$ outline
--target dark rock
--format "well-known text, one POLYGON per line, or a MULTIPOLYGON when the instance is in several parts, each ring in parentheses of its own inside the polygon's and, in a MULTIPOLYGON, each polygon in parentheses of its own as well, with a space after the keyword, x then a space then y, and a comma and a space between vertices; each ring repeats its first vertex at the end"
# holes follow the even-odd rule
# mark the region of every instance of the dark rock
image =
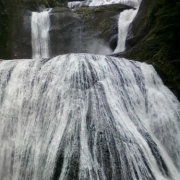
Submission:
MULTIPOLYGON (((115 48, 117 43, 118 25, 118 19, 119 13, 126 9, 130 9, 131 7, 124 5, 108 5, 110 6, 90 7, 82 7, 78 8, 74 11, 66 7, 62 7, 60 6, 54 7, 50 13, 50 20, 51 24, 49 32, 50 36, 50 56, 53 57, 60 54, 71 53, 78 53, 82 52, 84 53, 107 54, 111 54, 115 48)), ((32 58, 31 35, 31 15, 34 10, 38 12, 45 8, 45 4, 41 3, 35 3, 30 0, 20 6, 19 7, 16 15, 13 20, 11 31, 9 32, 8 51, 8 58, 32 58)))
POLYGON ((81 15, 83 24, 82 26, 83 30, 83 47, 86 47, 85 52, 101 54, 108 54, 112 53, 115 48, 117 43, 118 29, 118 19, 120 12, 121 12, 126 9, 130 9, 131 7, 124 5, 122 5, 118 4, 120 5, 113 5, 94 7, 83 7, 77 8, 75 12, 81 15), (96 49, 96 51, 93 50, 96 49))
POLYGON ((139 8, 139 10, 134 20, 130 25, 129 27, 129 31, 127 36, 127 40, 126 42, 128 49, 134 46, 138 42, 147 34, 146 21, 146 16, 148 11, 149 5, 150 7, 151 0, 142 0, 141 4, 139 8))
POLYGON ((125 9, 131 8, 129 6, 121 5, 109 5, 111 6, 89 7, 80 7, 73 11, 68 8, 64 7, 54 7, 50 13, 50 20, 51 24, 49 32, 50 34, 50 46, 51 50, 50 51, 51 57, 66 53, 86 53, 105 54, 109 54, 113 51, 116 46, 117 42, 118 26, 118 19, 119 13, 125 9))
POLYGON ((49 32, 50 36, 50 43, 51 53, 50 51, 51 56, 55 56, 61 54, 73 52, 72 53, 80 52, 80 43, 81 36, 80 38, 81 32, 81 25, 82 23, 80 18, 77 14, 73 12, 68 8, 60 7, 56 7, 58 8, 54 8, 50 13, 50 20, 51 24, 49 32))
POLYGON ((35 3, 29 2, 26 3, 19 7, 19 10, 17 15, 15 19, 14 20, 14 25, 11 36, 9 44, 9 51, 11 55, 11 58, 31 58, 32 56, 31 37, 31 11, 38 11, 38 7, 35 3))
POLYGON ((31 36, 31 17, 32 11, 39 11, 44 7, 45 9, 45 5, 36 3, 31 0, 30 0, 18 6, 18 9, 15 11, 17 11, 14 16, 11 23, 11 28, 9 31, 9 38, 7 48, 7 52, 8 56, 7 57, 11 59, 18 58, 32 58, 31 36))

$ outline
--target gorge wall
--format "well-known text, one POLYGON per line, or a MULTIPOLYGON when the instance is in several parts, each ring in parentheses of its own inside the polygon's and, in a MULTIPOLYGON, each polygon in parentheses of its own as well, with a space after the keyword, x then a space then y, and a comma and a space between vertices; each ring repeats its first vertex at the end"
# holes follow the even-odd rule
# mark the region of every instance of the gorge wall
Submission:
POLYGON ((156 69, 160 75, 164 82, 176 95, 180 100, 180 75, 179 71, 180 67, 180 45, 179 47, 180 41, 180 21, 179 23, 180 15, 180 3, 175 0, 170 1, 164 0, 157 1, 155 0, 143 0, 140 7, 139 11, 131 27, 129 36, 127 42, 128 47, 129 45, 129 50, 125 53, 119 56, 124 56, 128 58, 153 64, 156 69))
MULTIPOLYGON (((179 15, 180 4, 176 0, 168 1, 142 0, 141 6, 138 14, 132 25, 131 31, 127 41, 127 45, 130 49, 124 56, 131 59, 135 59, 139 61, 145 61, 154 65, 164 81, 164 83, 168 85, 179 98, 180 91, 180 83, 179 66, 180 62, 179 39, 179 23, 180 13, 179 15)), ((37 11, 40 4, 44 4, 44 6, 49 7, 49 6, 54 7, 66 2, 65 0, 58 1, 54 0, 30 0, 22 1, 2 0, 0 3, 0 58, 6 59, 19 58, 30 58, 32 53, 30 47, 31 45, 29 40, 30 38, 30 11, 37 11), (26 20, 23 25, 23 15, 26 20), (25 28, 17 28, 22 26, 25 28)), ((113 49, 117 42, 117 24, 116 28, 112 28, 109 38, 106 31, 105 35, 102 31, 112 25, 108 24, 105 24, 104 28, 98 28, 98 32, 98 36, 105 38, 106 45, 113 49)), ((78 25, 82 25, 83 21, 78 18, 74 17, 73 13, 67 12, 75 19, 70 21, 78 25)), ((79 11, 79 13, 87 15, 85 19, 89 17, 87 11, 79 11)), ((119 13, 116 11, 107 15, 113 17, 119 13)), ((58 53, 57 47, 53 47, 55 56, 58 53)), ((52 18, 53 22, 58 21, 57 15, 52 18)), ((71 28, 72 31, 76 32, 81 30, 75 28, 71 28)), ((117 19, 117 15, 115 20, 110 21, 114 27, 114 23, 117 19)), ((61 52, 68 52, 68 49, 62 49, 61 52)), ((68 11, 67 9, 63 8, 58 11, 68 11)), ((78 36, 72 41, 79 41, 78 36)), ((62 47, 68 45, 65 42, 62 47)), ((78 50, 74 48, 74 52, 78 52, 78 50)), ((66 37, 68 32, 64 32, 66 37)), ((56 40, 52 34, 52 38, 56 41, 56 40)), ((60 35, 57 40, 61 40, 60 35)), ((95 28, 93 32, 97 31, 95 28)), ((72 38, 70 37, 67 42, 72 38)), ((79 46, 80 48, 85 46, 79 46)), ((122 57, 122 54, 118 55, 122 57)), ((58 31, 61 32, 60 28, 58 31)))
MULTIPOLYGON (((71 52, 74 53, 83 52, 101 54, 111 54, 115 48, 117 44, 118 28, 118 19, 119 13, 126 9, 130 9, 131 7, 124 5, 110 5, 101 7, 80 7, 75 10, 75 12, 70 9, 64 4, 57 3, 50 7, 54 7, 49 14, 51 23, 49 31, 50 40, 50 57, 53 57, 57 55, 71 52)), ((1 58, 7 59, 20 58, 32 58, 31 37, 31 11, 39 12, 44 8, 50 6, 42 1, 37 4, 31 0, 21 4, 16 7, 16 12, 13 13, 13 17, 10 22, 6 22, 7 29, 6 33, 2 32, 1 37, 2 39, 6 36, 1 46, 2 51, 1 54, 1 58), (12 23, 10 27, 8 23, 12 23)))

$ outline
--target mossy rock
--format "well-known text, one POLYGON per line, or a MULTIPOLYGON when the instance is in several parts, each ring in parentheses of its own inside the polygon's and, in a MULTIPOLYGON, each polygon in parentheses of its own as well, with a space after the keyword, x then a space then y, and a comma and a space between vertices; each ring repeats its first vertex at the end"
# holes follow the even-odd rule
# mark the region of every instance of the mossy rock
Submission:
POLYGON ((118 33, 117 23, 118 21, 117 19, 119 15, 123 10, 129 9, 133 8, 128 6, 119 4, 115 4, 111 5, 108 5, 96 7, 80 7, 75 10, 76 13, 82 16, 82 19, 84 26, 83 32, 90 31, 95 32, 95 30, 98 34, 97 38, 104 39, 107 41, 111 38, 112 34, 112 29, 116 29, 116 33, 118 33))
POLYGON ((132 47, 123 53, 119 54, 119 56, 123 56, 127 58, 149 63, 153 65, 156 69, 165 84, 174 92, 176 96, 180 99, 180 75, 179 71, 180 67, 180 50, 179 46, 180 42, 180 23, 179 18, 180 20, 180 14, 178 9, 180 9, 180 2, 179 4, 174 0, 171 1, 163 0, 158 1, 154 0, 143 0, 139 10, 138 14, 133 23, 131 29, 131 39, 128 39, 128 42, 132 47), (143 9, 147 9, 146 11, 143 9))

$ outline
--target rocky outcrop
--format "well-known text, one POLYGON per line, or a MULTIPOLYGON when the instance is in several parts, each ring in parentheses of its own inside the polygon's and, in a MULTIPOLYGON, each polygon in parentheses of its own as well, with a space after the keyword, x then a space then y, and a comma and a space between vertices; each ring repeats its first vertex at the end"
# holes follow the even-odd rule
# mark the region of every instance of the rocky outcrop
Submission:
POLYGON ((109 5, 111 6, 89 7, 79 7, 73 11, 67 8, 63 7, 57 7, 53 9, 50 13, 50 17, 51 25, 49 33, 50 33, 50 37, 51 57, 61 54, 68 53, 80 53, 78 52, 86 53, 105 54, 109 54, 113 51, 116 46, 117 42, 118 27, 117 26, 117 20, 119 13, 125 9, 131 8, 123 5, 109 5))
POLYGON ((150 6, 150 4, 152 0, 142 0, 141 4, 140 5, 139 10, 134 20, 130 25, 129 27, 129 31, 127 36, 127 40, 126 43, 128 48, 130 48, 137 44, 143 37, 147 34, 148 30, 146 22, 147 14, 148 10, 150 6))
MULTIPOLYGON (((111 54, 115 48, 117 44, 118 26, 118 17, 120 12, 126 9, 130 9, 131 7, 124 5, 114 5, 94 7, 80 7, 74 10, 68 8, 61 4, 60 6, 54 7, 50 13, 50 23, 51 23, 49 32, 50 38, 50 56, 53 57, 61 54, 70 53, 84 53, 107 54, 111 54)), ((7 56, 0 54, 3 59, 7 58, 11 59, 18 58, 32 58, 31 31, 31 12, 36 11, 40 11, 47 6, 41 2, 36 3, 31 0, 23 4, 19 5, 18 10, 12 20, 12 26, 9 32, 9 36, 7 46, 7 56)))
POLYGON ((25 11, 24 7, 23 7, 15 20, 14 30, 12 32, 10 42, 8 43, 9 51, 13 59, 14 58, 31 58, 32 53, 31 42, 31 14, 30 10, 25 11))
POLYGON ((107 55, 107 53, 111 53, 116 48, 118 36, 118 19, 120 12, 121 12, 126 9, 130 9, 131 7, 123 5, 107 5, 109 6, 91 7, 81 7, 75 10, 77 11, 75 12, 82 16, 83 25, 83 29, 84 43, 86 47, 87 45, 87 50, 89 53, 104 54, 101 50, 102 49, 106 49, 107 55), (93 51, 91 53, 91 48, 89 47, 90 43, 96 50, 98 46, 100 51, 101 52, 93 51), (108 50, 107 48, 109 48, 109 52, 108 50))
POLYGON ((158 1, 154 0, 142 0, 142 2, 137 16, 131 26, 129 35, 127 40, 127 44, 129 48, 126 52, 115 55, 119 57, 124 57, 153 64, 159 74, 163 80, 166 85, 174 92, 176 96, 180 99, 180 75, 179 71, 180 65, 180 53, 179 49, 180 39, 180 25, 179 20, 180 16, 179 12, 180 4, 175 1, 162 0, 158 1))
POLYGON ((82 22, 80 18, 76 13, 72 12, 69 8, 61 7, 54 7, 50 13, 50 21, 51 23, 49 32, 50 38, 50 51, 51 57, 61 54, 73 52, 72 53, 80 52, 81 47, 81 36, 80 38, 81 32, 81 26, 82 22))

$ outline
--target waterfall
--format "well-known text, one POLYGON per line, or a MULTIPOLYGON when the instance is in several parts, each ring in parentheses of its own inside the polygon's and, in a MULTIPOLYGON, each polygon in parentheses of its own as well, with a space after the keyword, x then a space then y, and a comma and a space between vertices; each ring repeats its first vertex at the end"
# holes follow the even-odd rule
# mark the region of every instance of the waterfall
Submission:
POLYGON ((88 0, 86 1, 90 3, 90 6, 98 6, 102 5, 115 4, 124 4, 134 7, 136 7, 140 4, 141 0, 88 0))
POLYGON ((33 12, 32 15, 31 23, 32 35, 32 55, 33 59, 49 58, 49 33, 48 33, 50 25, 49 14, 50 10, 46 10, 42 12, 33 12))
POLYGON ((91 6, 99 6, 103 5, 116 4, 123 4, 128 5, 132 7, 138 7, 141 1, 142 0, 87 0, 85 1, 78 1, 68 2, 68 7, 72 9, 78 7, 82 5, 91 6))
MULTIPOLYGON (((147 64, 125 59, 108 56, 88 54, 66 54, 50 59, 49 46, 49 37, 48 33, 50 24, 48 10, 40 13, 33 12, 31 21, 32 29, 32 45, 33 59, 0 60, 0 150, 0 180, 121 180, 180 180, 180 103, 171 91, 165 86, 153 67, 147 64)), ((139 0, 124 1, 112 0, 87 0, 89 6, 117 3, 132 4, 137 7, 137 10, 124 10, 119 17, 119 31, 118 44, 115 52, 121 52, 125 50, 125 41, 129 24, 131 23, 137 12, 139 0)), ((108 51, 97 43, 97 52, 102 49, 108 51)), ((72 3, 70 7, 74 7, 78 3, 72 3)), ((80 41, 82 31, 80 27, 80 41)))
POLYGON ((3 180, 51 180, 68 180, 72 179, 79 180, 83 179, 94 180, 109 180, 122 179, 126 180, 130 179, 135 180, 179 180, 180 160, 180 104, 174 95, 165 87, 152 66, 147 64, 128 60, 105 56, 86 54, 69 54, 56 57, 52 59, 0 61, 0 115, 1 119, 0 124, 0 147, 1 151, 0 156, 0 179, 3 180))
POLYGON ((131 0, 133 1, 125 0, 121 0, 121 3, 124 4, 136 7, 136 10, 130 9, 131 10, 126 10, 120 13, 118 23, 118 40, 116 50, 115 48, 114 53, 122 52, 125 51, 126 47, 126 39, 128 31, 129 26, 132 22, 137 14, 141 1, 142 0, 131 0))
POLYGON ((98 6, 112 4, 123 4, 131 6, 136 8, 136 10, 133 9, 125 10, 124 11, 120 13, 118 23, 118 37, 117 46, 114 51, 114 53, 122 52, 125 51, 126 47, 125 45, 126 41, 126 39, 128 32, 129 25, 131 24, 137 13, 141 2, 141 0, 88 0, 84 2, 80 1, 70 2, 68 3, 68 7, 73 9, 74 8, 81 6, 82 4, 90 6, 98 6))
POLYGON ((126 39, 128 31, 129 26, 135 17, 138 11, 138 8, 137 10, 129 9, 131 10, 126 10, 120 13, 118 23, 118 41, 116 49, 115 48, 114 53, 122 52, 125 51, 125 47, 126 39))

